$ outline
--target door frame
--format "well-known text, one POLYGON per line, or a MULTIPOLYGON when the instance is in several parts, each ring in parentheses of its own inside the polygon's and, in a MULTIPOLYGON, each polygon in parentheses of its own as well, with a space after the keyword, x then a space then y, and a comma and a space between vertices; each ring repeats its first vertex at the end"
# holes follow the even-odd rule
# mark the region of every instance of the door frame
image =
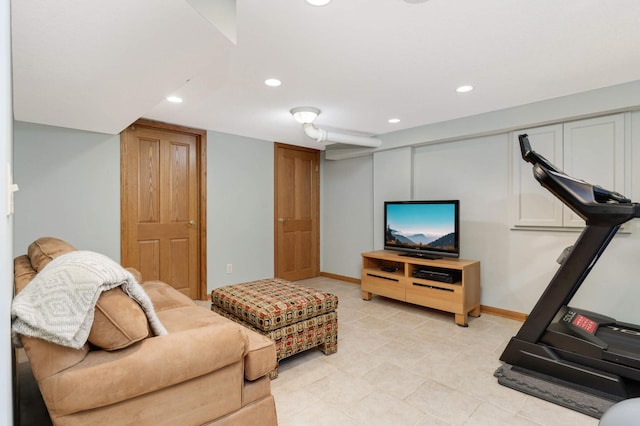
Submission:
MULTIPOLYGON (((320 169, 320 151, 316 149, 275 142, 274 145, 274 214, 273 218, 274 230, 274 276, 277 277, 278 275, 278 224, 277 220, 278 216, 278 174, 279 170, 278 165, 278 150, 280 148, 316 154, 317 156, 317 165, 320 169)), ((315 235, 316 245, 316 257, 312 260, 314 263, 313 269, 318 277, 320 274, 320 213, 320 182, 321 178, 319 172, 317 180, 314 190, 315 194, 316 211, 312 213, 316 219, 316 225, 313 231, 315 235)))
MULTIPOLYGON (((192 135, 196 138, 198 185, 198 200, 199 206, 197 219, 198 224, 199 280, 197 300, 207 300, 207 250, 206 227, 206 199, 206 130, 192 128, 145 119, 138 119, 128 127, 142 127, 192 135)), ((128 191, 127 185, 128 179, 127 171, 128 160, 124 140, 124 133, 121 133, 120 151, 121 187, 121 208, 120 212, 121 232, 120 242, 121 246, 121 258, 125 259, 127 255, 127 246, 126 241, 129 235, 125 218, 129 207, 126 195, 128 191)))

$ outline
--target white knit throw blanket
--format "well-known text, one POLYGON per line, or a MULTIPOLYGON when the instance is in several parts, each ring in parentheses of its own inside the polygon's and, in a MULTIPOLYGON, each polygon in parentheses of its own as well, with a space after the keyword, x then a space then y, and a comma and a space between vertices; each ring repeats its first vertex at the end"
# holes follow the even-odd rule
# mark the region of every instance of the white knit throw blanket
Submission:
POLYGON ((118 286, 141 306, 147 317, 152 331, 156 335, 166 335, 167 332, 155 313, 151 300, 130 272, 109 258, 101 254, 88 251, 71 251, 53 260, 40 271, 36 276, 13 300, 11 310, 14 343, 18 334, 39 338, 79 350, 86 342, 93 323, 95 305, 101 293, 118 286))

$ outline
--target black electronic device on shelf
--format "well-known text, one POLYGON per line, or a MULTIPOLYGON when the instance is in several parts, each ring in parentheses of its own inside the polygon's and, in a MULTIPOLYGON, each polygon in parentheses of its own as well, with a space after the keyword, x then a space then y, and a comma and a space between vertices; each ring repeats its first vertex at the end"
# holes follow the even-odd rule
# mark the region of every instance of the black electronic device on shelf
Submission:
POLYGON ((585 220, 586 225, 572 249, 566 252, 561 265, 517 334, 509 342, 500 358, 514 370, 544 380, 569 386, 594 395, 615 401, 640 396, 640 326, 617 322, 613 318, 567 306, 622 224, 640 216, 640 205, 617 193, 568 176, 543 157, 532 150, 527 135, 518 136, 523 159, 533 165, 533 174, 542 185, 585 220))
POLYGON ((461 281, 462 275, 461 271, 457 270, 441 268, 429 266, 417 266, 413 271, 412 275, 414 278, 425 279, 434 281, 443 282, 451 284, 456 283, 461 281))

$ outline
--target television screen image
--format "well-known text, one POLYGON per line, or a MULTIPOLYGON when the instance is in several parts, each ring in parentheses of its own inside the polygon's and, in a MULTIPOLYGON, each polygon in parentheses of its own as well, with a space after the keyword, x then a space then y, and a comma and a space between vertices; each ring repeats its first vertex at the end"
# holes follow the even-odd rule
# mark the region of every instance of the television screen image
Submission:
POLYGON ((385 202, 385 249, 404 251, 406 255, 411 256, 431 258, 448 257, 459 257, 459 200, 453 200, 439 201, 417 201, 385 202))

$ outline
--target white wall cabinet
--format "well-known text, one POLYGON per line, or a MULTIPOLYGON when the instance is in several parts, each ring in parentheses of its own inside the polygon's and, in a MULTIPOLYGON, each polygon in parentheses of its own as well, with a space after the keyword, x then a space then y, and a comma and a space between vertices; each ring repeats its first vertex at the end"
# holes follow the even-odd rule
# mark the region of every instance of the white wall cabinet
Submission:
POLYGON ((514 228, 530 229, 541 228, 578 228, 584 226, 584 221, 537 182, 533 176, 531 164, 523 162, 521 155, 517 136, 526 132, 533 149, 569 175, 624 194, 630 194, 631 189, 630 156, 630 138, 625 137, 625 113, 518 131, 512 134, 512 222, 514 228))

